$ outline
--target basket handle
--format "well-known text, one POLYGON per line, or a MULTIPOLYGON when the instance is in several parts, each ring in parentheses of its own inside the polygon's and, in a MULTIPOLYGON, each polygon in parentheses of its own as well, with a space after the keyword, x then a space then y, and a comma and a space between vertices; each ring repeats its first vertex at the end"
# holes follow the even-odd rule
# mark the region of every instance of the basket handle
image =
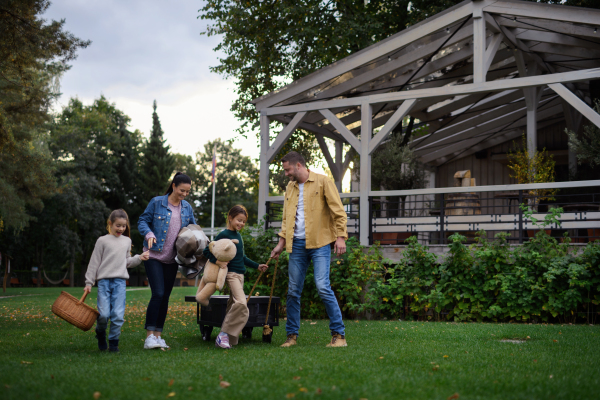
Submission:
POLYGON ((80 300, 79 300, 78 304, 82 304, 85 300, 88 294, 87 290, 86 292, 85 290, 84 293, 80 300))

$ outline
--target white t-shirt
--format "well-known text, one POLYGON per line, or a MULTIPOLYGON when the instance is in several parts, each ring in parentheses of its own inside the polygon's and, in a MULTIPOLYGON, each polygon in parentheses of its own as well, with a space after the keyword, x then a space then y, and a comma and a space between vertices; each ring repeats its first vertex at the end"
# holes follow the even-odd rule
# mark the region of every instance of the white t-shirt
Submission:
POLYGON ((294 238, 299 239, 305 239, 305 222, 304 201, 303 194, 304 182, 299 185, 299 196, 297 210, 295 218, 294 238))

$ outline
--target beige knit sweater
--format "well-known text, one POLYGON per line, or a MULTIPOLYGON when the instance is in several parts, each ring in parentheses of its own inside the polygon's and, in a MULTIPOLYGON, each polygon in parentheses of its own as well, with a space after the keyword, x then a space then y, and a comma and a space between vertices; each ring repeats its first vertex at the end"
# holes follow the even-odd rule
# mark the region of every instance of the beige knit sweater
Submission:
POLYGON ((141 261, 139 255, 131 256, 130 252, 132 243, 130 238, 126 236, 117 237, 111 234, 100 237, 97 241, 89 263, 85 278, 86 285, 93 286, 96 281, 103 279, 115 278, 130 279, 126 268, 132 268, 140 264, 141 261))

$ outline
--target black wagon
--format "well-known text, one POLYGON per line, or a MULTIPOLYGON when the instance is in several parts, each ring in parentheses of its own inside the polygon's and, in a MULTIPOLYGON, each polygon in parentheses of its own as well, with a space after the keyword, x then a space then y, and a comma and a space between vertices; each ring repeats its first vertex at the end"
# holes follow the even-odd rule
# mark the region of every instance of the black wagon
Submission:
MULTIPOLYGON (((211 336, 214 326, 221 327, 226 314, 227 303, 229 298, 229 295, 216 295, 210 298, 209 303, 206 307, 196 302, 195 296, 185 296, 185 301, 197 303, 197 320, 203 340, 207 341, 211 339, 211 336)), ((249 318, 247 323, 242 331, 242 338, 251 338, 253 327, 263 327, 265 324, 265 319, 267 312, 269 296, 254 296, 250 298, 248 305, 249 311, 249 318)), ((267 323, 271 327, 279 326, 279 317, 280 297, 273 297, 271 301, 271 306, 267 323)), ((263 336, 263 341, 271 342, 271 335, 263 336)))

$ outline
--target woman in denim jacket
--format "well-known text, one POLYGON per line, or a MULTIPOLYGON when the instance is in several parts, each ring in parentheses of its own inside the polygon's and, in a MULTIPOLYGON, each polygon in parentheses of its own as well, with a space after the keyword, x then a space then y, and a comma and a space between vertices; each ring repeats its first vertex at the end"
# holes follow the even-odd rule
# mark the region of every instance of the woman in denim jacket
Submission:
POLYGON ((149 259, 144 262, 145 268, 152 294, 147 310, 145 326, 148 334, 143 348, 148 349, 169 347, 161 337, 168 308, 168 303, 178 269, 178 265, 175 261, 176 252, 175 243, 179 231, 190 224, 195 224, 192 207, 185 200, 191 189, 191 177, 177 171, 165 195, 153 198, 139 219, 138 226, 139 231, 144 237, 144 251, 149 250, 149 259))

